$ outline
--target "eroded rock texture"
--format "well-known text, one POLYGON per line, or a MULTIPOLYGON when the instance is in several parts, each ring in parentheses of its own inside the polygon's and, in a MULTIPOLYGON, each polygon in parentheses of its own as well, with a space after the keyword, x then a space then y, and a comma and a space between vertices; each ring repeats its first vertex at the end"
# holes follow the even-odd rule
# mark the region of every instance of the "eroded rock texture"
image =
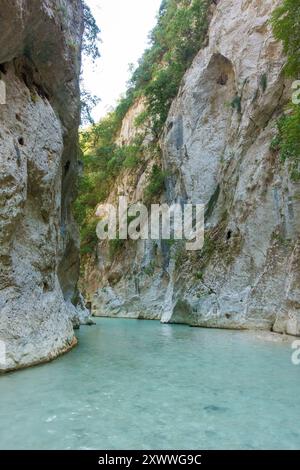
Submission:
MULTIPOLYGON (((177 98, 172 106, 161 142, 164 166, 169 175, 164 201, 206 203, 206 242, 203 250, 197 254, 177 253, 166 243, 145 242, 129 243, 125 253, 110 262, 104 248, 99 247, 97 263, 87 267, 86 278, 94 314, 144 318, 159 318, 165 322, 178 322, 208 327, 264 329, 296 335, 300 335, 300 276, 299 272, 300 186, 291 181, 287 166, 283 165, 277 153, 269 149, 276 132, 276 121, 291 97, 291 84, 284 79, 283 68, 285 61, 280 44, 274 40, 269 20, 272 11, 280 2, 276 0, 220 0, 215 7, 210 26, 207 46, 201 50, 185 76, 177 98)), ((138 200, 145 183, 151 162, 150 158, 147 171, 141 175, 122 175, 112 192, 110 200, 114 200, 118 194, 128 194, 132 202, 138 200)), ((132 127, 125 122, 122 133, 132 127)), ((132 119, 132 110, 125 119, 132 119)))
POLYGON ((81 42, 83 26, 82 4, 80 0, 65 1, 51 0, 0 0, 0 78, 5 82, 7 95, 6 104, 0 107, 0 339, 6 346, 6 363, 0 365, 1 370, 15 369, 51 359, 72 347, 76 343, 73 328, 77 315, 74 305, 79 266, 77 230, 72 217, 70 207, 73 199, 77 172, 79 108, 79 81, 81 42))
POLYGON ((278 1, 224 1, 219 3, 211 24, 209 46, 200 52, 186 78, 179 97, 173 105, 169 118, 170 131, 165 133, 164 146, 165 163, 179 175, 172 189, 172 199, 183 193, 193 201, 204 201, 207 205, 207 232, 209 244, 204 265, 198 285, 191 280, 181 289, 185 267, 174 284, 178 287, 170 320, 183 321, 187 314, 181 303, 188 308, 191 323, 207 326, 235 328, 272 328, 276 331, 299 334, 299 268, 296 268, 299 249, 299 186, 291 182, 287 169, 280 163, 278 155, 270 150, 270 143, 276 132, 276 121, 291 93, 290 84, 284 81, 282 70, 284 62, 280 44, 274 41, 268 20, 278 1))

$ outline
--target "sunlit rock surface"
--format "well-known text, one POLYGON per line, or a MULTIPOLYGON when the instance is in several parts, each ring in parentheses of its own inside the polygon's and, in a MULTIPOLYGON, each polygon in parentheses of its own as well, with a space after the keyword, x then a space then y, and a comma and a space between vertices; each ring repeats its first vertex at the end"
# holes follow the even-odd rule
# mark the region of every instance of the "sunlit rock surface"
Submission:
POLYGON ((0 365, 1 370, 14 369, 50 360, 76 344, 72 322, 78 323, 76 307, 76 285, 79 271, 78 234, 70 210, 73 198, 77 172, 79 108, 79 78, 81 41, 83 26, 82 4, 79 0, 66 1, 48 0, 0 0, 0 7, 0 77, 6 84, 6 104, 0 106, 0 339, 6 345, 6 362, 0 365))
MULTIPOLYGON (((164 167, 168 173, 167 190, 161 199, 171 203, 176 201, 206 204, 206 241, 203 251, 193 254, 177 254, 171 245, 163 242, 130 242, 123 253, 110 260, 104 246, 99 245, 96 263, 92 259, 86 269, 85 284, 96 315, 120 316, 142 318, 159 318, 164 322, 176 322, 209 327, 271 330, 296 335, 300 335, 300 248, 299 244, 300 222, 300 185, 291 181, 288 170, 280 161, 278 154, 270 149, 271 142, 276 133, 276 121, 291 97, 291 83, 284 78, 283 69, 285 61, 281 44, 274 40, 269 21, 272 11, 280 2, 276 0, 220 0, 215 7, 210 25, 207 46, 200 51, 185 76, 177 98, 172 105, 161 142, 164 167)), ((118 194, 127 194, 132 202, 138 199, 147 180, 147 172, 154 160, 150 155, 145 173, 137 175, 126 173, 116 182, 109 199, 114 202, 118 194)), ((132 129, 134 114, 131 110, 125 118, 122 132, 127 131, 124 140, 128 142, 128 130, 132 129)))

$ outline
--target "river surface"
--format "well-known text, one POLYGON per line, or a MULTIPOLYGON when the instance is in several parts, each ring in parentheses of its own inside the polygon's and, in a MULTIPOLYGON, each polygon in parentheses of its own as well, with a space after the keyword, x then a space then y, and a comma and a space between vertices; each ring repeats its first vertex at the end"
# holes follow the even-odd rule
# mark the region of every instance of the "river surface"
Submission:
POLYGON ((162 325, 158 322, 131 320, 98 319, 95 327, 83 327, 78 334, 80 343, 73 351, 52 363, 0 377, 0 449, 146 449, 300 449, 300 366, 291 365, 291 344, 265 342, 246 333, 193 328, 179 325, 162 325))

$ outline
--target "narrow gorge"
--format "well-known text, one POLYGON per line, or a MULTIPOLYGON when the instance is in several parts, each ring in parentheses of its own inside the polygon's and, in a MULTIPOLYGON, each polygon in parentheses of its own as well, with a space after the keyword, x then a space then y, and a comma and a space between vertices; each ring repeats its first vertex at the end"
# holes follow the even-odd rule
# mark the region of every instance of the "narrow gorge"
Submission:
MULTIPOLYGON (((196 2, 199 23, 187 36, 186 29, 180 32, 190 48, 180 46, 188 58, 179 69, 171 69, 173 90, 161 98, 154 86, 150 91, 142 86, 147 65, 147 52, 133 82, 133 88, 114 113, 81 135, 87 179, 96 174, 97 193, 84 179, 75 207, 75 214, 83 232, 80 287, 94 315, 159 320, 165 323, 184 323, 195 326, 235 329, 259 329, 299 336, 300 281, 299 266, 299 181, 291 176, 291 162, 281 163, 276 145, 277 123, 292 96, 292 81, 283 73, 286 59, 281 42, 274 38, 270 18, 279 1, 222 0, 217 2, 196 2), (96 239, 97 202, 116 204, 120 195, 128 196, 130 203, 205 203, 205 242, 202 251, 187 253, 180 243, 167 240, 152 240, 100 242, 96 239), (104 181, 97 177, 105 164, 104 181)), ((84 14, 81 1, 61 2, 5 2, 2 10, 1 77, 6 85, 7 104, 1 106, 1 281, 0 298, 1 314, 0 337, 8 349, 5 369, 11 370, 51 359, 75 346, 74 326, 90 322, 89 313, 77 288, 79 273, 79 236, 71 209, 76 193, 76 180, 82 166, 78 142, 79 112, 80 108, 79 81, 84 14)), ((168 73, 158 89, 167 88, 168 73)), ((167 52, 178 61, 174 51, 167 45, 167 52)), ((162 7, 160 15, 173 15, 162 7)))
MULTIPOLYGON (((299 450, 300 363, 300 0, 0 0, 0 443, 0 450, 65 450, 45 458, 48 464, 89 465, 119 464, 129 469, 148 459, 151 464, 167 455, 193 464, 195 455, 206 463, 206 450, 299 450)), ((1 466, 28 464, 34 453, 18 454, 18 461, 8 452, 1 456, 1 466)), ((262 453, 243 460, 262 463, 262 453)), ((221 454, 222 464, 230 463, 231 453, 221 454)), ((288 464, 286 452, 281 458, 288 464)))
POLYGON ((6 103, 0 106, 0 339, 6 346, 6 364, 0 364, 0 370, 10 370, 50 360, 72 348, 76 343, 73 326, 84 320, 87 312, 77 291, 77 283, 79 272, 79 234, 71 212, 71 204, 74 199, 79 160, 78 131, 80 106, 79 78, 83 21, 83 8, 80 0, 65 1, 51 0, 6 1, 1 1, 0 78, 6 87, 6 103))
MULTIPOLYGON (((294 335, 300 335, 300 307, 299 236, 300 226, 299 181, 291 176, 291 161, 281 161, 278 149, 273 144, 278 133, 277 123, 291 99, 292 83, 283 72, 286 59, 281 42, 274 38, 270 20, 272 12, 281 2, 274 0, 223 0, 216 2, 206 2, 205 20, 210 26, 202 32, 202 46, 186 72, 159 134, 155 133, 152 116, 147 115, 147 92, 140 91, 125 114, 115 138, 117 149, 109 164, 117 167, 108 186, 99 197, 104 203, 117 204, 118 196, 128 196, 130 204, 142 201, 149 203, 205 203, 205 242, 202 251, 189 253, 182 248, 182 244, 168 240, 145 240, 122 242, 95 242, 93 251, 83 249, 81 285, 94 315, 159 320, 165 323, 183 323, 195 326, 237 329, 265 330, 294 335)), ((105 122, 83 139, 88 172, 93 175, 94 155, 98 155, 100 172, 105 149, 105 122)), ((107 124, 112 123, 116 116, 109 116, 107 124)))

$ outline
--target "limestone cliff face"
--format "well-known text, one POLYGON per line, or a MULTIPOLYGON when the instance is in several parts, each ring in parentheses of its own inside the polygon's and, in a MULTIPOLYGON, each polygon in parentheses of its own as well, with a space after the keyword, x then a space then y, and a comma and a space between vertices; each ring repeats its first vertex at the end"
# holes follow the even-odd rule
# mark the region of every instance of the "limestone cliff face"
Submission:
MULTIPOLYGON (((172 105, 161 142, 163 164, 169 175, 164 200, 206 204, 206 242, 202 251, 195 254, 179 253, 163 242, 148 242, 129 243, 125 252, 109 263, 104 249, 98 249, 98 261, 87 269, 88 291, 95 314, 141 318, 159 318, 165 322, 178 322, 207 327, 267 329, 300 336, 300 244, 300 186, 291 181, 288 170, 280 161, 279 156, 270 150, 270 144, 276 132, 276 123, 291 95, 290 83, 284 79, 283 68, 285 61, 280 44, 274 40, 269 22, 271 12, 279 4, 279 0, 220 0, 215 7, 209 30, 208 45, 201 50, 185 76, 177 98, 172 105)), ((146 173, 121 179, 122 189, 118 185, 112 190, 111 199, 119 192, 128 193, 134 202, 147 178, 146 173)), ((123 128, 132 128, 128 122, 123 128)), ((125 121, 133 117, 128 115, 125 121)))
POLYGON ((79 81, 81 42, 83 27, 83 14, 81 0, 0 0, 0 69, 1 79, 6 85, 6 104, 0 106, 0 339, 6 346, 6 362, 0 365, 1 370, 13 369, 52 359, 76 344, 72 321, 76 321, 77 312, 71 302, 74 298, 79 268, 77 229, 74 225, 70 207, 73 199, 77 171, 79 108, 79 81))
POLYGON ((224 1, 219 3, 212 21, 208 47, 199 54, 187 75, 179 96, 171 110, 163 143, 165 164, 178 174, 171 191, 171 199, 181 194, 194 201, 203 200, 207 205, 207 233, 212 247, 194 264, 200 264, 201 278, 198 284, 191 280, 182 288, 182 282, 188 262, 175 281, 174 307, 168 320, 179 321, 188 316, 191 323, 206 326, 248 328, 265 328, 292 334, 300 334, 299 313, 299 271, 296 267, 299 256, 299 186, 291 182, 287 170, 279 163, 279 157, 270 150, 270 143, 276 131, 276 121, 291 93, 289 83, 285 83, 282 72, 284 61, 280 45, 274 41, 268 19, 278 1, 224 1), (223 101, 236 103, 236 109, 226 108, 223 101))

